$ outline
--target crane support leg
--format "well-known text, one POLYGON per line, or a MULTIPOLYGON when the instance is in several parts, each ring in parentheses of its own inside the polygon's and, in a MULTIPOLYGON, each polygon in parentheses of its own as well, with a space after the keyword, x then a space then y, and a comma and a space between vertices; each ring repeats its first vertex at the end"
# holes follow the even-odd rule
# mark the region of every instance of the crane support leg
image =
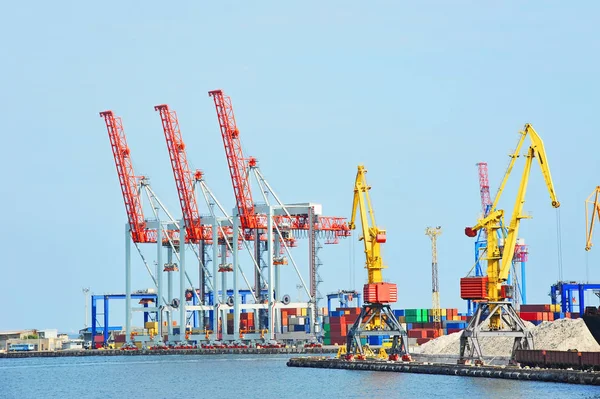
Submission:
POLYGON ((479 339, 481 337, 489 336, 500 337, 508 336, 514 338, 513 348, 511 354, 511 363, 514 363, 514 357, 516 349, 534 349, 534 345, 532 332, 527 328, 516 312, 512 304, 506 300, 502 302, 483 302, 478 305, 475 315, 471 319, 467 327, 462 333, 460 340, 460 356, 457 364, 470 364, 472 360, 476 364, 483 365, 483 355, 479 339), (489 321, 493 315, 499 316, 506 328, 499 330, 489 330, 489 321))
POLYGON ((389 305, 373 303, 363 305, 359 316, 354 323, 347 335, 346 356, 346 360, 354 360, 355 355, 357 359, 364 359, 367 352, 360 341, 362 337, 389 335, 392 340, 392 348, 388 351, 390 360, 410 360, 408 345, 408 341, 406 332, 402 327, 393 313, 389 305), (380 320, 380 329, 370 329, 376 319, 380 320))

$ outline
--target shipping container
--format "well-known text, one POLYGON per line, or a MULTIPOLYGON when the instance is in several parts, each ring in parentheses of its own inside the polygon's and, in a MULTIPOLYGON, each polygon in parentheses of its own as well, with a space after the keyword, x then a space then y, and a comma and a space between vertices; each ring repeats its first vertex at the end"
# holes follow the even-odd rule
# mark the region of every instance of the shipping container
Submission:
POLYGON ((525 312, 547 312, 551 311, 550 304, 523 304, 521 305, 520 306, 520 311, 525 312))
POLYGON ((482 277, 465 277, 460 279, 460 295, 462 299, 470 299, 474 300, 481 299, 486 299, 487 295, 487 290, 488 276, 482 277))
POLYGON ((397 302, 397 285, 392 283, 387 283, 383 282, 381 283, 377 283, 365 284, 363 288, 363 294, 365 302, 376 303, 392 303, 397 302))
POLYGON ((370 336, 369 335, 368 340, 369 345, 381 346, 383 343, 383 336, 370 336))

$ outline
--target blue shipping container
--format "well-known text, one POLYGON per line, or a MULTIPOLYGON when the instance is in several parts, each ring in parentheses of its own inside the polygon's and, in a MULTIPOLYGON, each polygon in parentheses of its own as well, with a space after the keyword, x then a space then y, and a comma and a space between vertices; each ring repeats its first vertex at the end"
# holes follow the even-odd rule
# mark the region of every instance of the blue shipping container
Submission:
POLYGON ((381 336, 370 336, 368 337, 369 345, 382 345, 383 341, 383 337, 381 336))

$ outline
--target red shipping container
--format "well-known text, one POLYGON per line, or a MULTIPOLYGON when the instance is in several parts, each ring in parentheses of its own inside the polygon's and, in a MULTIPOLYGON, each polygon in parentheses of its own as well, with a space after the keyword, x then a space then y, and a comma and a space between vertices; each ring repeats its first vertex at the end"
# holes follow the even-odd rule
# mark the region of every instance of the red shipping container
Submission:
POLYGON ((344 324, 346 324, 346 320, 345 316, 330 316, 329 319, 331 325, 344 324))
POLYGON ((538 321, 542 320, 542 313, 538 312, 520 312, 519 316, 522 320, 531 321, 538 321))
POLYGON ((420 345, 421 345, 430 341, 432 339, 430 338, 417 338, 417 344, 420 345))
POLYGON ((462 331, 462 329, 458 328, 448 328, 447 330, 447 334, 450 334, 462 331))
POLYGON ((473 299, 471 300, 485 299, 487 296, 487 290, 488 276, 482 277, 466 277, 460 279, 460 294, 462 299, 473 299))
POLYGON ((526 312, 547 312, 551 311, 550 304, 523 304, 521 305, 520 306, 520 310, 526 312))
POLYGON ((435 329, 426 329, 426 336, 430 338, 435 338, 437 334, 435 329))
POLYGON ((397 285, 392 283, 385 283, 381 283, 365 284, 363 290, 364 301, 368 303, 390 303, 397 302, 397 285))
POLYGON ((341 336, 345 336, 347 333, 347 328, 345 324, 340 324, 342 325, 330 325, 330 335, 337 334, 341 336))
POLYGON ((346 340, 346 335, 332 334, 330 334, 330 339, 333 341, 340 342, 345 342, 346 340))
POLYGON ((411 338, 423 338, 427 337, 427 331, 422 329, 412 329, 407 332, 408 337, 411 338))

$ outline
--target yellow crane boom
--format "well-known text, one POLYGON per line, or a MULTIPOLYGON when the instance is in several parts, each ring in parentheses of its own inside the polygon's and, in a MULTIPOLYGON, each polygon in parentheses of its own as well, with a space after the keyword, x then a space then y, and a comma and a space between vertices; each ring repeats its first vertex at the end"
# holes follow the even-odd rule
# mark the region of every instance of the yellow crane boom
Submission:
POLYGON ((592 239, 595 222, 596 218, 600 219, 600 205, 599 200, 600 190, 600 186, 597 186, 595 189, 586 200, 586 243, 585 250, 587 251, 591 250, 592 245, 592 239), (590 201, 592 197, 594 197, 594 201, 590 201), (591 204, 592 206, 591 212, 590 209, 591 204))
POLYGON ((364 241, 364 249, 366 260, 365 266, 368 271, 368 284, 383 282, 382 277, 381 270, 387 267, 383 263, 381 256, 380 245, 386 242, 386 231, 378 228, 375 222, 375 218, 370 198, 369 191, 372 188, 367 184, 366 175, 367 171, 363 165, 359 165, 355 181, 353 204, 349 228, 352 230, 356 228, 356 223, 355 225, 357 209, 359 213, 362 227, 362 236, 358 239, 364 241), (371 223, 369 226, 369 219, 371 223))

